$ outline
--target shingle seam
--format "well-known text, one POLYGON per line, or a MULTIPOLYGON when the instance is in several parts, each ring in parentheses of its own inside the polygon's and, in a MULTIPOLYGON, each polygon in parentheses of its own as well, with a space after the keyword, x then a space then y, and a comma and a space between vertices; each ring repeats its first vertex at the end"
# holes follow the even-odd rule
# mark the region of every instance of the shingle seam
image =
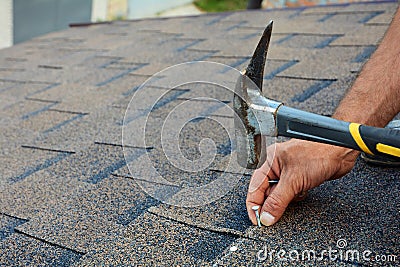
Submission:
MULTIPOLYGON (((160 75, 152 76, 154 75, 145 75, 145 76, 150 78, 139 85, 137 85, 127 91, 123 92, 122 95, 124 96, 128 96, 132 95, 140 88, 145 86, 147 88, 151 88, 164 90, 177 91, 185 91, 185 92, 189 89, 170 88, 160 86, 156 86, 148 85, 146 83, 151 77, 151 81, 153 82, 160 79, 164 78, 164 76, 160 75)), ((131 73, 130 75, 132 75, 131 73)))
POLYGON ((128 163, 133 161, 137 159, 146 153, 146 152, 142 150, 148 150, 143 148, 140 148, 135 150, 135 152, 128 155, 124 155, 123 159, 115 161, 99 171, 98 173, 94 174, 87 178, 82 178, 82 181, 93 184, 96 184, 114 173, 116 171, 122 168, 128 164, 128 163))
POLYGON ((19 62, 24 62, 29 61, 25 58, 9 57, 5 58, 6 61, 19 62))
POLYGON ((263 79, 267 79, 268 80, 273 78, 278 74, 288 69, 293 66, 299 62, 298 60, 290 60, 278 67, 273 70, 271 70, 268 74, 264 75, 263 79))
POLYGON ((86 254, 86 252, 77 250, 72 248, 49 241, 43 238, 38 237, 34 235, 24 232, 17 227, 16 229, 15 227, 15 233, 23 235, 27 237, 31 238, 49 245, 52 246, 67 250, 73 252, 82 256, 86 254))
POLYGON ((59 153, 59 155, 55 157, 48 159, 46 159, 43 163, 39 163, 38 165, 31 167, 30 167, 23 173, 17 176, 13 177, 12 176, 9 180, 13 183, 18 182, 35 173, 44 169, 46 169, 51 166, 57 163, 72 154, 70 153, 59 153))
POLYGON ((314 46, 314 48, 319 49, 325 48, 326 47, 330 45, 330 43, 331 43, 337 39, 345 35, 339 34, 335 35, 330 36, 332 37, 328 37, 324 40, 314 46))
MULTIPOLYGON (((30 119, 30 118, 38 115, 43 112, 47 111, 52 107, 58 104, 60 102, 56 101, 48 102, 51 103, 41 108, 25 114, 21 116, 21 119, 24 120, 30 119)), ((41 102, 43 102, 42 100, 41 102)))
POLYGON ((353 11, 349 11, 343 10, 345 11, 331 11, 319 12, 315 12, 311 13, 303 14, 303 16, 307 16, 324 15, 333 15, 331 14, 338 15, 344 15, 361 14, 369 14, 379 12, 386 12, 383 10, 377 10, 373 11, 369 10, 365 10, 357 11, 358 10, 353 11))
POLYGON ((169 91, 174 91, 174 95, 165 97, 165 94, 160 98, 157 101, 151 108, 148 108, 142 111, 141 113, 131 117, 125 116, 122 122, 118 123, 117 124, 117 125, 122 126, 124 126, 141 117, 145 116, 158 109, 164 106, 173 101, 178 97, 184 93, 190 91, 186 89, 182 89, 184 90, 171 90, 169 91))
POLYGON ((297 34, 293 33, 288 33, 287 35, 283 37, 276 41, 275 40, 275 44, 281 44, 294 38, 297 34))
POLYGON ((350 62, 355 63, 362 63, 366 61, 372 54, 376 49, 376 46, 372 45, 368 46, 365 46, 364 50, 360 53, 354 57, 354 59, 350 62))
POLYGON ((255 37, 260 35, 260 33, 258 32, 253 33, 247 34, 245 35, 238 39, 243 40, 247 40, 255 37))
POLYGON ((123 147, 139 149, 150 150, 154 149, 154 147, 150 146, 146 147, 136 146, 128 145, 118 144, 107 142, 105 142, 95 141, 94 144, 99 145, 105 145, 110 146, 123 147))
POLYGON ((135 71, 148 65, 148 63, 141 63, 143 64, 139 64, 136 66, 131 68, 125 69, 126 70, 104 81, 97 83, 96 86, 103 86, 116 80, 119 79, 128 74, 131 72, 135 71))
POLYGON ((136 181, 145 182, 151 184, 158 185, 169 186, 169 187, 182 188, 183 190, 183 187, 181 186, 168 183, 164 183, 160 182, 150 181, 143 178, 140 178, 132 176, 119 174, 115 173, 111 173, 112 176, 122 178, 130 179, 136 181))
POLYGON ((62 47, 63 48, 59 48, 56 50, 67 52, 85 52, 97 52, 101 53, 104 52, 108 52, 110 51, 106 49, 92 48, 78 48, 62 47))
POLYGON ((4 215, 4 216, 19 220, 29 221, 28 220, 27 218, 24 218, 17 216, 2 212, 0 212, 0 215, 4 215))
POLYGON ((216 53, 220 52, 220 50, 216 50, 204 49, 188 48, 187 47, 186 51, 200 52, 209 53, 216 53))
POLYGON ((142 77, 149 78, 153 76, 154 75, 146 74, 133 73, 129 73, 128 76, 142 77))
POLYGON ((305 10, 306 10, 307 7, 303 6, 303 7, 294 8, 293 10, 297 10, 297 12, 295 12, 287 17, 289 18, 287 19, 291 19, 290 20, 299 16, 303 14, 301 13, 305 10))
POLYGON ((248 61, 248 57, 247 56, 240 59, 239 57, 234 63, 230 64, 227 65, 230 65, 224 68, 224 69, 220 71, 221 74, 225 73, 229 71, 233 68, 237 68, 238 67, 242 64, 248 61))
POLYGON ((158 212, 153 210, 158 207, 151 207, 146 211, 149 213, 158 217, 160 217, 191 227, 198 229, 212 232, 220 234, 227 234, 240 238, 247 238, 243 233, 237 230, 232 229, 228 228, 209 225, 208 225, 204 223, 197 224, 193 224, 183 221, 181 221, 177 219, 167 215, 158 213, 158 212))
POLYGON ((307 80, 324 81, 337 81, 337 79, 331 78, 319 78, 307 77, 297 76, 281 75, 276 75, 275 78, 288 79, 292 79, 307 80))
POLYGON ((303 102, 307 100, 319 92, 327 87, 329 87, 332 83, 336 82, 332 80, 323 80, 315 83, 301 93, 297 94, 291 98, 291 101, 294 102, 303 102))
POLYGON ((51 69, 60 70, 64 68, 62 66, 48 65, 38 65, 38 68, 51 69))
POLYGON ((45 130, 41 133, 46 134, 47 134, 54 131, 58 130, 64 126, 70 123, 83 117, 87 115, 88 114, 84 114, 80 113, 75 116, 60 123, 50 128, 45 130))
POLYGON ((53 82, 43 81, 34 81, 30 80, 26 81, 27 80, 22 80, 8 79, 0 78, 0 82, 7 82, 23 84, 47 84, 51 85, 55 84, 53 82))
POLYGON ((88 115, 91 113, 85 112, 74 111, 64 110, 51 108, 47 110, 50 111, 61 113, 74 114, 79 115, 77 114, 82 115, 88 115))
MULTIPOLYGON (((288 18, 291 19, 300 15, 300 14, 305 16, 309 15, 313 15, 319 13, 323 13, 321 12, 309 13, 305 14, 301 14, 304 10, 311 9, 325 8, 328 6, 325 4, 317 4, 319 5, 293 7, 287 8, 287 7, 271 9, 266 9, 262 10, 265 12, 284 11, 292 10, 294 11, 299 10, 295 13, 290 15, 288 18)), ((398 0, 384 0, 380 1, 372 1, 364 2, 364 1, 348 3, 337 3, 329 4, 328 7, 347 7, 351 5, 377 5, 393 3, 398 3, 398 0)), ((369 11, 364 11, 367 12, 371 12, 369 11)), ((349 11, 347 12, 351 12, 353 11, 349 11)))
POLYGON ((151 33, 163 34, 168 35, 172 35, 177 37, 182 36, 182 33, 165 32, 165 31, 153 29, 141 29, 143 30, 138 30, 138 32, 151 33))
POLYGON ((268 241, 268 239, 264 239, 259 237, 253 237, 252 231, 253 233, 259 227, 255 226, 251 226, 244 232, 237 230, 229 228, 211 225, 207 225, 206 223, 201 223, 195 224, 188 222, 179 220, 179 219, 173 217, 158 211, 159 211, 158 207, 154 206, 151 206, 147 211, 147 212, 159 217, 173 221, 184 225, 202 230, 208 231, 221 234, 229 234, 239 238, 256 241, 268 241))
POLYGON ((61 84, 62 83, 53 83, 49 85, 36 91, 31 93, 26 96, 26 99, 29 98, 29 97, 39 93, 41 93, 51 89, 61 84))
POLYGON ((228 118, 233 120, 234 118, 234 116, 229 115, 215 114, 211 114, 208 116, 213 117, 228 118))
MULTIPOLYGON (((207 39, 202 39, 198 38, 200 39, 195 39, 191 40, 191 42, 175 49, 176 52, 182 52, 189 48, 198 44, 206 40, 207 39)), ((186 40, 184 39, 178 39, 181 40, 186 40)))
POLYGON ((217 53, 219 51, 211 51, 213 52, 209 52, 204 55, 203 55, 198 58, 197 58, 194 60, 192 61, 204 61, 208 59, 217 53))
POLYGON ((338 35, 344 36, 344 34, 338 33, 321 33, 303 32, 285 32, 287 33, 281 32, 283 33, 276 33, 276 35, 292 35, 290 34, 297 35, 309 36, 324 37, 332 37, 338 35))
POLYGON ((126 36, 129 34, 126 32, 106 32, 102 34, 105 34, 103 35, 118 36, 126 36))
POLYGON ((243 59, 241 58, 251 59, 251 56, 247 56, 233 55, 216 55, 211 57, 213 59, 219 59, 217 58, 226 59, 243 59))
MULTIPOLYGON (((106 68, 110 65, 117 62, 123 58, 117 57, 111 58, 110 56, 110 61, 98 67, 99 68, 106 68)), ((97 56, 93 57, 93 58, 97 58, 95 57, 97 56)))
POLYGON ((221 102, 227 104, 232 102, 233 101, 225 100, 217 100, 213 99, 195 98, 179 97, 175 100, 189 101, 202 102, 213 102, 213 103, 217 102, 221 102))
POLYGON ((216 169, 210 168, 209 170, 213 172, 222 173, 234 174, 239 175, 248 176, 248 177, 252 175, 249 173, 242 173, 234 172, 223 170, 216 169))
POLYGON ((16 72, 23 72, 27 70, 23 68, 19 68, 5 67, 0 67, 0 71, 5 71, 9 72, 7 71, 16 72))
POLYGON ((42 99, 29 97, 25 97, 25 100, 38 102, 49 103, 60 103, 59 101, 53 100, 42 99))
POLYGON ((230 26, 223 31, 227 31, 227 32, 241 27, 242 25, 247 23, 247 21, 242 21, 238 22, 238 23, 231 26, 230 26))
POLYGON ((217 17, 205 23, 205 25, 209 26, 217 23, 224 19, 232 14, 233 13, 225 13, 225 14, 217 16, 217 17))
POLYGON ((0 230, 0 241, 4 240, 6 238, 14 233, 15 233, 15 228, 18 226, 23 224, 27 222, 29 220, 19 218, 14 216, 9 215, 4 213, 0 213, 0 215, 1 215, 8 218, 6 224, 1 225, 0 230))
POLYGON ((73 154, 77 152, 74 151, 69 151, 57 149, 49 148, 40 147, 31 145, 21 145, 22 148, 31 149, 47 151, 61 153, 66 153, 73 154))
POLYGON ((360 23, 364 24, 371 20, 377 16, 385 13, 385 11, 374 11, 367 15, 363 18, 358 21, 360 23))

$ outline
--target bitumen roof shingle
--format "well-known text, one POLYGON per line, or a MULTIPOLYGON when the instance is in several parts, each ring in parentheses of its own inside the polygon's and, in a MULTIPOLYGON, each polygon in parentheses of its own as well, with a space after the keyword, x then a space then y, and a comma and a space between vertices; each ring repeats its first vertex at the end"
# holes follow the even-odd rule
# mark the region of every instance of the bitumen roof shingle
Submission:
POLYGON ((250 171, 240 174, 230 190, 220 198, 196 207, 174 206, 160 201, 156 194, 172 197, 189 186, 201 186, 216 181, 226 168, 231 154, 229 131, 220 127, 213 117, 232 125, 232 116, 211 101, 202 99, 191 102, 192 108, 209 117, 191 120, 180 130, 181 153, 193 161, 201 155, 198 145, 204 138, 213 139, 216 145, 215 159, 208 168, 197 172, 184 171, 169 162, 159 144, 164 122, 172 110, 192 97, 209 97, 230 105, 232 96, 228 90, 220 90, 215 85, 185 84, 176 88, 150 87, 136 105, 142 113, 152 106, 155 96, 164 95, 148 116, 128 117, 129 123, 139 132, 146 128, 145 140, 131 132, 130 143, 123 147, 121 134, 125 112, 131 99, 142 83, 159 71, 176 64, 191 61, 212 61, 226 64, 240 70, 246 66, 267 22, 273 18, 274 28, 264 82, 269 97, 283 101, 291 106, 329 116, 381 39, 398 5, 396 1, 209 14, 200 16, 123 21, 80 27, 48 34, 0 51, 0 123, 1 127, 0 226, 0 266, 234 266, 374 266, 383 263, 360 258, 329 258, 327 254, 320 259, 288 262, 265 253, 282 250, 300 252, 313 249, 319 253, 328 249, 372 251, 372 255, 397 255, 397 261, 384 263, 393 266, 399 265, 400 177, 399 169, 372 167, 358 160, 354 169, 341 180, 331 181, 311 191, 305 201, 291 205, 280 222, 273 226, 259 228, 251 225, 244 207, 250 171), (151 170, 152 166, 169 181, 160 187, 151 170))

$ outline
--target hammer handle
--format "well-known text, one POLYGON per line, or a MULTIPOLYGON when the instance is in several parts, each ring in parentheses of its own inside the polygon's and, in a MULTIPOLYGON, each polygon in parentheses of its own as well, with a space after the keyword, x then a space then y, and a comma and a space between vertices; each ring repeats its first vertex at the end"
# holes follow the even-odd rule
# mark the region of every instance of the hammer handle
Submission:
POLYGON ((276 114, 276 119, 278 136, 283 136, 312 141, 340 146, 358 150, 370 154, 372 154, 396 157, 400 157, 400 131, 393 129, 372 127, 338 120, 328 117, 307 112, 281 105, 276 114))

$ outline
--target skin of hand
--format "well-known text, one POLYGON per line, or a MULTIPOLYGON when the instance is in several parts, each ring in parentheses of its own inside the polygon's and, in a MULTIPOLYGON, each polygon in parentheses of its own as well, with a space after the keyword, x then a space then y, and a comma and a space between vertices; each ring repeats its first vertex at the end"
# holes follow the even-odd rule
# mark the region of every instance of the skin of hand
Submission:
POLYGON ((253 224, 257 224, 256 218, 254 212, 251 208, 256 205, 261 206, 261 222, 263 225, 270 226, 279 220, 283 214, 286 208, 292 200, 297 200, 300 195, 328 180, 340 178, 351 170, 359 153, 353 150, 329 145, 294 139, 293 140, 267 147, 267 159, 263 166, 254 172, 250 182, 246 202, 247 209, 249 217, 253 224), (276 179, 280 180, 277 185, 269 186, 268 180, 274 180, 276 179))
MULTIPOLYGON (((274 224, 280 219, 289 203, 300 195, 328 180, 340 178, 351 170, 359 153, 353 150, 330 145, 298 140, 293 140, 275 145, 267 148, 267 161, 253 173, 250 183, 246 201, 246 205, 249 217, 253 224, 257 224, 254 212, 251 208, 256 205, 261 206, 261 223, 267 226, 274 224), (277 185, 270 186, 267 180, 274 180, 281 179, 277 185)), ((340 120, 359 123, 383 128, 400 110, 400 30, 400 9, 398 9, 380 45, 365 65, 349 91, 340 104, 333 117, 340 120)))

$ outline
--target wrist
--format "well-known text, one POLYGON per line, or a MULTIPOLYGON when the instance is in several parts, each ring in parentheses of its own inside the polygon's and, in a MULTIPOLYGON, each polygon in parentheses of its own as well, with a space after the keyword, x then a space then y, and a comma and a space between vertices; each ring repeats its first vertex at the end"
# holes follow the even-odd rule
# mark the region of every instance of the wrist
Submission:
POLYGON ((344 161, 355 162, 357 158, 360 154, 360 152, 356 150, 348 148, 334 146, 333 151, 334 149, 337 156, 337 157, 343 159, 344 161))

